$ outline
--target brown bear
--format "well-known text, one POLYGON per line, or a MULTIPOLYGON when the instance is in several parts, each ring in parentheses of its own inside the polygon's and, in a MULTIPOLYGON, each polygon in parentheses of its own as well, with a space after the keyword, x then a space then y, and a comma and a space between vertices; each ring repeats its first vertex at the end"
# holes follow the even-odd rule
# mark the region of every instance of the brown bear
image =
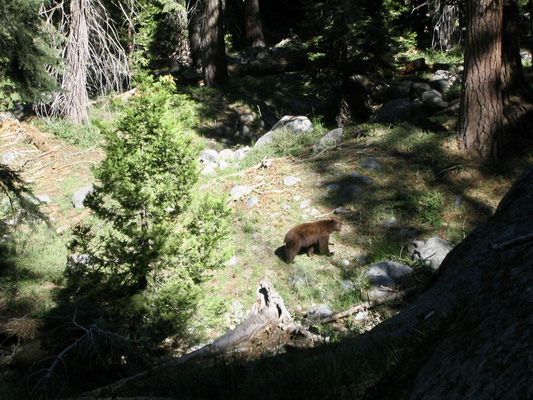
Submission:
POLYGON ((300 224, 293 228, 284 237, 285 249, 286 263, 292 263, 296 255, 302 248, 307 249, 308 256, 313 255, 315 248, 319 252, 323 253, 327 255, 331 255, 328 245, 329 241, 329 235, 334 231, 341 231, 342 223, 334 219, 327 220, 322 220, 314 222, 300 224))

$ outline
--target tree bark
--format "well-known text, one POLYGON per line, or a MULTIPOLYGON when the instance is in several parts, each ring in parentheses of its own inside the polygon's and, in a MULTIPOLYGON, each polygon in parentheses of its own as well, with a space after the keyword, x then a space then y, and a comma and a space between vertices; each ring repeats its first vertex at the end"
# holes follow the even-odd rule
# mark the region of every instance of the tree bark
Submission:
POLYGON ((203 23, 203 39, 204 37, 202 56, 202 60, 204 75, 204 79, 206 86, 210 87, 219 85, 224 83, 229 79, 225 50, 222 14, 222 0, 205 0, 205 17, 203 23))
POLYGON ((245 7, 244 11, 245 15, 245 24, 246 36, 249 44, 253 47, 265 47, 265 44, 261 21, 259 4, 259 0, 245 0, 245 7))
POLYGON ((203 6, 204 4, 202 0, 190 0, 187 2, 188 24, 188 33, 190 49, 190 53, 192 62, 192 67, 197 70, 200 70, 202 65, 202 26, 203 6))
POLYGON ((89 47, 87 17, 86 13, 89 9, 90 5, 88 0, 72 0, 70 3, 71 15, 71 22, 66 53, 67 67, 67 71, 64 75, 62 87, 66 92, 64 95, 64 106, 63 113, 65 117, 75 124, 81 124, 88 119, 88 111, 87 72, 87 68, 89 57, 89 47))
POLYGON ((459 121, 459 147, 481 158, 500 158, 502 154, 503 116, 503 104, 501 75, 502 69, 503 0, 467 0, 467 32, 465 56, 465 68, 461 101, 461 113, 459 121))

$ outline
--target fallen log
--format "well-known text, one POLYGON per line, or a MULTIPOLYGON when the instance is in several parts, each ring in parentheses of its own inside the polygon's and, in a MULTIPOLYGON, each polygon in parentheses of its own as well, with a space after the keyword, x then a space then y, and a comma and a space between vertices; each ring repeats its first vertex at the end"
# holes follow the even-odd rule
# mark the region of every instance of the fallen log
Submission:
POLYGON ((256 300, 243 322, 213 342, 197 350, 164 364, 114 383, 71 398, 82 399, 123 396, 134 396, 141 392, 147 387, 156 387, 169 381, 176 372, 185 364, 211 366, 221 362, 226 362, 236 359, 249 361, 268 354, 275 354, 283 352, 285 347, 311 347, 323 341, 321 337, 313 334, 300 325, 295 323, 285 306, 283 300, 268 280, 264 279, 258 284, 256 300))

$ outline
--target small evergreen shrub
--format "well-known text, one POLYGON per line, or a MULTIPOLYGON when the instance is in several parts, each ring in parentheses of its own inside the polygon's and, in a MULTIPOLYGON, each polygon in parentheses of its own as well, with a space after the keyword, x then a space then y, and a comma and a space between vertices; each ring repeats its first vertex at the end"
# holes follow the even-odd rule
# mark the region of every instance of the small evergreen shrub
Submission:
POLYGON ((157 81, 145 76, 131 105, 127 107, 115 130, 104 132, 106 158, 94 172, 98 182, 85 203, 103 223, 91 226, 81 225, 77 227, 70 249, 72 253, 87 255, 84 263, 72 263, 67 269, 69 283, 67 292, 75 293, 74 297, 86 299, 104 305, 113 321, 134 330, 150 329, 151 335, 182 332, 202 293, 201 286, 206 270, 222 267, 226 254, 219 249, 228 232, 228 210, 223 199, 205 198, 192 208, 193 190, 198 178, 197 158, 199 150, 187 132, 195 121, 195 104, 185 96, 175 94, 172 78, 164 77, 157 81))

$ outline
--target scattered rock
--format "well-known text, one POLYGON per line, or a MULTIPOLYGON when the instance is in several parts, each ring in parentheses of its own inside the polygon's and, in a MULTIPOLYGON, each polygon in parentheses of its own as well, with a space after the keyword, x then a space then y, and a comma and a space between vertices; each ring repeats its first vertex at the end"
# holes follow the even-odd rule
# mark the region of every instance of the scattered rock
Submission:
POLYGON ((75 192, 72 198, 72 203, 75 209, 76 208, 84 208, 84 202, 87 196, 94 191, 94 189, 93 185, 89 185, 82 188, 81 188, 75 192))
POLYGON ((9 165, 13 163, 18 157, 18 154, 10 150, 9 150, 2 154, 1 159, 1 163, 5 165, 9 165))
POLYGON ((300 203, 300 209, 304 209, 308 207, 309 207, 310 203, 311 205, 311 200, 307 199, 309 200, 305 200, 300 203))
POLYGON ((379 110, 374 118, 375 122, 382 123, 393 123, 403 121, 412 121, 421 116, 421 102, 412 102, 408 99, 401 98, 399 99, 393 99, 385 103, 379 110))
POLYGON ((228 161, 232 161, 236 159, 235 153, 233 150, 229 149, 224 149, 218 154, 220 160, 228 161))
POLYGON ((212 149, 207 149, 202 151, 199 157, 200 161, 205 162, 203 163, 212 162, 218 162, 220 158, 219 154, 216 150, 212 149))
POLYGON ((429 111, 437 111, 448 107, 448 102, 443 101, 441 93, 434 89, 423 93, 421 98, 422 104, 423 109, 429 111))
POLYGON ((453 199, 453 200, 454 207, 457 209, 461 208, 463 205, 463 201, 461 197, 457 196, 453 199))
POLYGON ((335 214, 343 215, 348 214, 351 212, 347 209, 342 207, 337 207, 334 211, 335 214))
POLYGON ((292 116, 288 115, 283 117, 272 127, 271 132, 276 131, 282 129, 293 132, 296 134, 300 134, 306 132, 312 131, 313 127, 312 122, 305 116, 292 116))
POLYGON ((349 260, 345 259, 342 259, 341 262, 343 266, 348 267, 350 264, 349 260))
POLYGON ((240 185, 233 187, 230 191, 230 195, 232 200, 237 200, 244 196, 249 194, 251 192, 251 188, 247 186, 241 185, 240 185))
POLYGON ((251 150, 250 147, 246 146, 246 147, 236 150, 234 153, 235 160, 239 160, 238 161, 242 160, 247 152, 251 150))
POLYGON ((413 100, 417 98, 421 98, 422 95, 426 92, 432 90, 431 86, 427 83, 423 82, 414 82, 411 87, 410 89, 410 93, 409 93, 411 100, 413 100))
POLYGON ((318 209, 314 208, 312 208, 310 213, 312 217, 313 216, 316 216, 320 214, 320 211, 318 209))
POLYGON ((217 164, 213 162, 208 162, 205 166, 200 173, 202 174, 200 175, 211 175, 215 173, 217 171, 215 171, 217 164))
POLYGON ((230 259, 226 261, 224 265, 227 267, 229 267, 237 265, 238 261, 238 257, 235 255, 230 258, 230 259))
POLYGON ((333 313, 326 305, 322 304, 319 305, 314 307, 313 307, 308 311, 307 315, 307 319, 314 321, 319 321, 330 317, 334 314, 333 313))
POLYGON ((312 147, 312 151, 315 152, 321 149, 325 148, 329 146, 335 145, 340 142, 341 142, 342 138, 342 134, 343 132, 342 128, 338 128, 329 132, 325 135, 316 143, 312 147))
POLYGON ((240 114, 239 117, 239 121, 244 124, 253 122, 255 119, 255 118, 254 114, 250 113, 246 113, 244 114, 240 114))
POLYGON ((51 200, 49 196, 45 194, 39 194, 41 195, 36 195, 35 197, 38 201, 39 203, 43 204, 47 204, 51 202, 51 200))
POLYGON ((412 241, 410 245, 410 250, 412 253, 412 258, 420 260, 425 264, 435 270, 437 270, 446 256, 453 247, 450 243, 443 239, 438 237, 432 237, 426 241, 418 240, 412 241))
POLYGON ((223 170, 227 168, 230 164, 227 162, 223 160, 221 160, 218 162, 218 166, 220 170, 223 170))
POLYGON ((8 112, 0 112, 0 122, 6 121, 13 120, 17 119, 14 113, 12 112, 6 111, 8 112))
POLYGON ((375 159, 373 158, 369 158, 362 161, 361 166, 362 168, 372 170, 380 169, 381 168, 381 164, 375 159))
POLYGON ((369 258, 368 256, 363 254, 360 254, 356 256, 355 259, 358 263, 363 264, 363 265, 368 263, 369 262, 369 258))
POLYGON ((327 190, 330 191, 335 192, 340 190, 341 186, 342 185, 335 183, 331 183, 333 184, 328 184, 326 187, 327 190))
POLYGON ((394 227, 398 225, 398 223, 397 219, 393 216, 389 217, 383 221, 382 220, 381 226, 384 228, 389 228, 394 227))
POLYGON ((362 192, 362 190, 359 186, 355 185, 349 185, 349 186, 345 188, 340 192, 338 196, 340 200, 345 201, 353 200, 354 198, 362 192))
POLYGON ((257 196, 256 196, 248 198, 244 202, 244 204, 248 206, 248 207, 252 207, 256 206, 259 202, 259 200, 257 196))
POLYGON ((274 132, 270 131, 266 133, 258 139, 254 146, 254 148, 259 147, 264 145, 269 144, 273 141, 273 133, 274 132))
POLYGON ((367 291, 367 295, 370 300, 375 300, 379 299, 385 295, 389 294, 390 291, 385 288, 395 289, 401 279, 411 274, 413 270, 412 268, 406 265, 392 261, 385 261, 375 264, 374 263, 365 274, 366 279, 369 281, 370 287, 367 291))
POLYGON ((289 176, 284 178, 283 183, 287 186, 291 186, 296 184, 302 181, 300 180, 302 179, 293 176, 289 176))

